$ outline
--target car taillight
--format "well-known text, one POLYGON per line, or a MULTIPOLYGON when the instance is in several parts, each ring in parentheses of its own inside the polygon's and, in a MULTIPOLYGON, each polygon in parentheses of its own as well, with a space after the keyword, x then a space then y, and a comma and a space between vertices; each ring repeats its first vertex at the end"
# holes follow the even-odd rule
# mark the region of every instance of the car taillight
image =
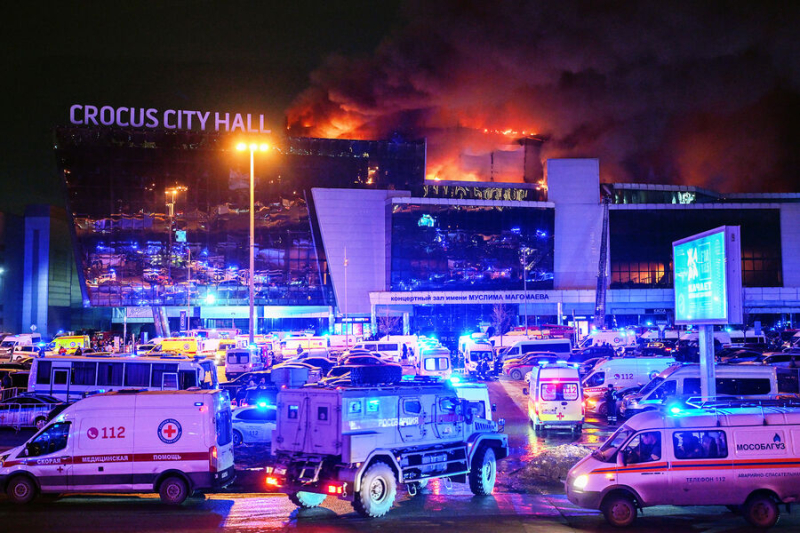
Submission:
POLYGON ((209 471, 213 473, 218 471, 218 450, 216 446, 212 446, 209 450, 209 471))
POLYGON ((275 486, 279 486, 280 484, 280 479, 276 476, 267 476, 265 480, 266 485, 275 486))
POLYGON ((327 493, 330 494, 342 494, 343 492, 343 487, 340 485, 333 484, 329 484, 328 486, 327 484, 327 493))

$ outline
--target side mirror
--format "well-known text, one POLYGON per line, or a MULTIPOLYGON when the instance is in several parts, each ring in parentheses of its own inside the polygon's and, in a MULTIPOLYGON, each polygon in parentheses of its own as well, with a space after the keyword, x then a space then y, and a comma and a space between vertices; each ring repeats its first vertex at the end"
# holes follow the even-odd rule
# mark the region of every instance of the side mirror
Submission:
POLYGON ((617 455, 617 462, 618 466, 627 466, 627 458, 626 454, 624 450, 620 450, 617 455))
POLYGON ((493 412, 497 412, 497 408, 496 404, 492 403, 494 404, 491 404, 491 411, 493 412))
POLYGON ((529 389, 526 387, 525 386, 522 390, 522 394, 526 396, 529 395, 529 389))
POLYGON ((497 422, 499 432, 503 432, 505 427, 505 420, 504 418, 500 418, 497 422))

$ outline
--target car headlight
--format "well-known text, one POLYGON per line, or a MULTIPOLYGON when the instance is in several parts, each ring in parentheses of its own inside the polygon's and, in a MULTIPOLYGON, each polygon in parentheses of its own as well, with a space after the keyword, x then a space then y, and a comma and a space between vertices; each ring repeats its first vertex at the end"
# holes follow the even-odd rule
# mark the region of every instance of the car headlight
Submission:
POLYGON ((585 488, 588 484, 589 479, 588 475, 583 474, 577 477, 573 482, 573 487, 576 489, 581 490, 585 488))
POLYGON ((0 458, 0 468, 2 468, 6 459, 9 457, 9 454, 5 454, 7 455, 1 455, 0 458))

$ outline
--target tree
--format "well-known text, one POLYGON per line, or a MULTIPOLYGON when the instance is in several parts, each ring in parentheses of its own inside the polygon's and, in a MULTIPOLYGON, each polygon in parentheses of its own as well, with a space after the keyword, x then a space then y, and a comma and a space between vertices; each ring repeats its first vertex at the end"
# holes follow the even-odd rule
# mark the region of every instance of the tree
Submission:
POLYGON ((377 318, 378 331, 384 335, 391 335, 392 333, 397 327, 400 322, 401 318, 399 317, 385 316, 381 316, 377 318))
POLYGON ((491 321, 498 335, 502 336, 510 330, 513 322, 514 313, 513 312, 513 307, 502 304, 495 304, 492 309, 491 317, 491 321))

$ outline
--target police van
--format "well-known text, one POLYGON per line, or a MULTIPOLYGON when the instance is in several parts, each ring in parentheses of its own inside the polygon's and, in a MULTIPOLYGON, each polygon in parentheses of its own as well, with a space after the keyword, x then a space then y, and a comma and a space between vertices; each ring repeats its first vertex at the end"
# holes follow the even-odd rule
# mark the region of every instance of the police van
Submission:
POLYGON ((176 391, 171 392, 122 390, 88 397, 65 409, 47 426, 22 445, 0 454, 0 490, 4 490, 12 502, 23 504, 30 502, 39 494, 78 492, 110 492, 117 493, 155 491, 166 504, 181 504, 192 492, 228 486, 234 478, 231 408, 227 393, 218 390, 176 391))
POLYGON ((639 508, 660 505, 692 506, 699 505, 724 505, 742 514, 752 526, 763 528, 775 525, 779 515, 779 505, 797 502, 800 498, 800 408, 758 406, 733 408, 694 409, 668 414, 648 412, 633 417, 615 432, 599 449, 577 463, 570 471, 565 482, 568 500, 581 507, 601 510, 609 522, 616 526, 629 526, 635 519, 639 508))
POLYGON ((543 430, 547 427, 565 427, 577 432, 581 431, 585 413, 581 386, 578 369, 564 363, 533 367, 527 376, 529 388, 523 389, 523 394, 529 395, 528 408, 529 419, 535 430, 543 430))

